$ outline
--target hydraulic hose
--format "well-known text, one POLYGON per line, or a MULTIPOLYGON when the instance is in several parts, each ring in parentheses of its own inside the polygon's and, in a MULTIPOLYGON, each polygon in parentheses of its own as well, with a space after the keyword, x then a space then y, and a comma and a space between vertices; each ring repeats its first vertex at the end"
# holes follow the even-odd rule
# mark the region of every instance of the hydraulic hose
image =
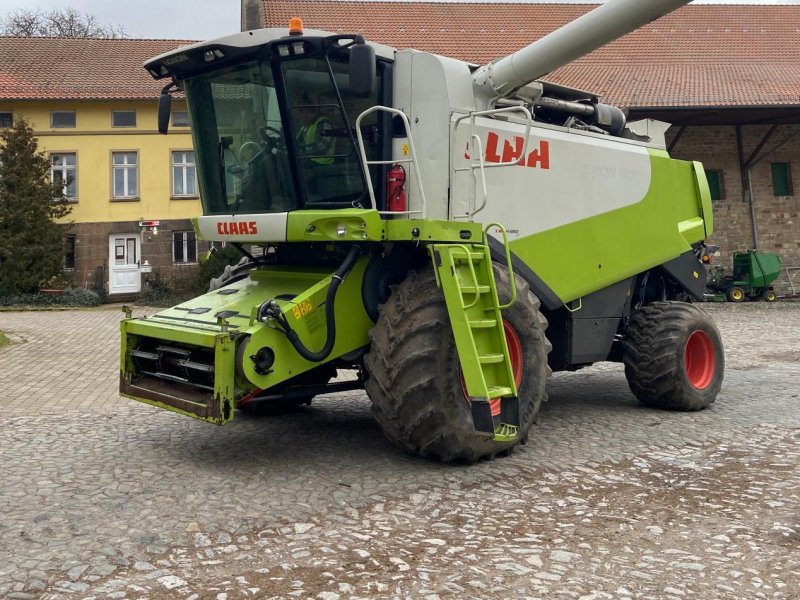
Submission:
POLYGON ((335 305, 335 298, 339 287, 363 251, 359 246, 353 246, 345 259, 333 275, 326 294, 325 307, 326 327, 327 331, 325 344, 322 349, 316 352, 309 350, 302 342, 285 317, 279 305, 273 300, 266 301, 259 309, 259 320, 263 320, 268 317, 274 318, 278 323, 289 341, 295 349, 302 357, 310 362, 321 362, 330 355, 336 340, 335 305))

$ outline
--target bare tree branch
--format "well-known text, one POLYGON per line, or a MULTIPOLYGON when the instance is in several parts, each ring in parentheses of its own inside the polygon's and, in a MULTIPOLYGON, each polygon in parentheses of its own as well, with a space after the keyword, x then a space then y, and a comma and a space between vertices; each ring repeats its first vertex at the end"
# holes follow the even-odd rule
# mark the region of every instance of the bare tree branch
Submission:
POLYGON ((44 10, 40 8, 34 9, 27 9, 23 8, 13 11, 0 21, 0 34, 21 37, 60 37, 83 38, 121 38, 128 37, 122 25, 100 25, 95 16, 88 13, 83 13, 71 7, 63 9, 44 10))

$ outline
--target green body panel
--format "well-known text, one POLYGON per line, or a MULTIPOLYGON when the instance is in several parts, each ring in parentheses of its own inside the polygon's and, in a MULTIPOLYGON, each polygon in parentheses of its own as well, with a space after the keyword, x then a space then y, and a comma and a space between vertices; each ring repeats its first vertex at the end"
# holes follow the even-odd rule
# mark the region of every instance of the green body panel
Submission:
MULTIPOLYGON (((288 293, 297 293, 293 301, 280 301, 284 306, 284 314, 306 347, 313 351, 319 350, 325 344, 326 334, 324 306, 325 298, 330 282, 330 271, 326 272, 316 283, 300 291, 287 290, 286 280, 274 279, 271 271, 265 270, 254 273, 255 277, 263 279, 258 284, 261 301, 288 293)), ((369 344, 368 332, 374 324, 365 311, 361 296, 361 285, 367 261, 363 256, 356 264, 338 289, 335 303, 336 339, 332 352, 326 362, 369 344)), ((270 326, 257 323, 244 350, 244 356, 251 356, 261 347, 268 346, 274 350, 276 357, 272 372, 266 375, 260 375, 255 372, 252 361, 244 361, 244 374, 249 382, 261 389, 267 389, 308 370, 320 364, 307 361, 296 352, 282 332, 270 326)))
POLYGON ((382 222, 378 210, 372 210, 351 208, 351 209, 317 210, 305 210, 289 212, 287 223, 287 241, 298 242, 331 241, 347 242, 381 241, 383 232, 382 222))
POLYGON ((448 221, 430 219, 426 220, 416 219, 392 219, 384 222, 385 240, 390 241, 452 242, 460 243, 469 242, 482 243, 483 235, 483 227, 481 223, 448 221))
POLYGON ((215 323, 204 324, 190 323, 179 325, 159 320, 156 314, 151 318, 146 317, 124 321, 124 332, 132 335, 152 337, 169 341, 189 344, 195 346, 213 348, 215 344, 215 337, 221 330, 220 326, 215 323))
MULTIPOLYGON (((121 394, 138 400, 215 423, 224 423, 232 418, 235 402, 249 393, 275 386, 318 365, 305 360, 293 348, 284 334, 270 322, 264 323, 256 320, 256 310, 267 299, 276 298, 286 318, 307 348, 313 351, 323 347, 326 337, 324 310, 326 294, 331 280, 331 269, 302 267, 262 267, 251 272, 250 277, 145 318, 126 319, 121 322, 121 394), (148 338, 178 345, 214 349, 214 392, 206 397, 198 393, 195 402, 186 394, 174 401, 156 398, 158 391, 136 387, 137 369, 130 352, 148 338), (269 374, 257 374, 254 369, 254 361, 247 359, 265 346, 274 350, 275 362, 269 374), (216 316, 222 310, 236 313, 221 321, 216 316), (244 357, 240 370, 236 366, 236 354, 244 357), (193 315, 190 310, 209 309, 193 315)), ((335 344, 328 361, 368 345, 368 333, 373 324, 363 307, 361 285, 367 258, 362 256, 338 288, 335 305, 337 328, 335 344)))
POLYGON ((702 163, 698 161, 693 161, 695 176, 700 204, 700 214, 704 220, 705 230, 705 235, 704 239, 711 236, 714 230, 714 222, 711 193, 710 187, 702 163))
POLYGON ((566 303, 664 263, 689 250, 692 244, 703 240, 710 221, 710 199, 705 210, 702 189, 708 185, 702 170, 698 173, 693 164, 668 158, 665 152, 651 149, 651 183, 646 197, 638 203, 512 241, 511 249, 520 258, 566 303))
POLYGON ((289 213, 287 220, 287 242, 354 242, 387 241, 452 242, 474 241, 482 242, 482 224, 428 219, 396 219, 382 220, 380 215, 375 209, 350 209, 320 210, 302 210, 289 213))
POLYGON ((121 322, 121 333, 120 394, 124 396, 147 404, 220 425, 230 421, 233 417, 236 397, 235 370, 235 346, 238 335, 227 333, 209 334, 203 337, 201 346, 213 348, 215 374, 213 391, 203 396, 199 394, 188 397, 177 397, 170 394, 154 393, 152 389, 140 388, 135 383, 136 368, 130 351, 136 348, 143 334, 148 337, 157 336, 158 340, 191 343, 198 341, 197 332, 190 332, 187 337, 175 328, 166 328, 157 324, 153 327, 142 327, 138 319, 126 319, 121 322))

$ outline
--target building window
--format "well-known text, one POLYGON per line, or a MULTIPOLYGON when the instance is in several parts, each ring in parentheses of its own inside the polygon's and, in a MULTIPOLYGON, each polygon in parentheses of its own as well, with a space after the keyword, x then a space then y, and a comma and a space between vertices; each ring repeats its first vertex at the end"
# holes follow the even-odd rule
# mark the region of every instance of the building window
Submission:
POLYGON ((114 198, 136 198, 138 194, 138 157, 136 152, 112 152, 113 171, 112 176, 114 198))
POLYGON ((68 270, 71 271, 75 269, 76 245, 76 235, 67 235, 65 238, 65 251, 64 270, 68 270))
POLYGON ((725 198, 723 171, 719 170, 707 170, 705 171, 709 186, 712 201, 717 201, 725 198))
POLYGON ((112 113, 112 127, 136 127, 136 110, 114 110, 112 113))
POLYGON ((193 263, 197 262, 197 248, 195 231, 175 231, 173 234, 173 263, 178 264, 193 263))
POLYGON ((76 112, 73 110, 60 110, 51 112, 51 128, 74 128, 76 125, 76 112))
POLYGON ((0 128, 7 128, 13 126, 13 112, 7 111, 0 111, 0 128))
POLYGON ((77 201, 77 178, 76 153, 53 153, 51 156, 51 181, 60 187, 62 195, 66 197, 69 201, 77 201))
POLYGON ((181 111, 177 110, 172 112, 172 125, 176 127, 187 127, 190 125, 189 120, 189 115, 188 111, 181 111))
POLYGON ((173 197, 196 197, 197 193, 195 156, 193 151, 174 151, 172 154, 172 193, 173 197))
POLYGON ((790 166, 790 163, 771 163, 773 194, 775 196, 789 196, 793 195, 790 166))

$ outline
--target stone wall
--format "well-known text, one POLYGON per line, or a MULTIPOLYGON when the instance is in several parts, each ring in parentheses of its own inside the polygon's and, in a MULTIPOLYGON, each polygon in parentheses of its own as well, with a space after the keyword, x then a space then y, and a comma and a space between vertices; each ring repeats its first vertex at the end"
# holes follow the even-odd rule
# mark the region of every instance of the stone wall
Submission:
MULTIPOLYGON (((714 202, 715 231, 709 242, 720 246, 719 256, 715 257, 715 263, 730 269, 732 252, 755 248, 757 237, 759 251, 779 253, 784 267, 800 267, 800 125, 780 125, 760 150, 758 156, 764 157, 752 166, 751 173, 755 212, 753 211, 739 165, 735 126, 690 126, 686 128, 671 151, 673 157, 688 160, 701 160, 707 170, 722 170, 724 183, 724 198, 714 202), (790 162, 793 181, 793 196, 773 196, 771 162, 790 162)), ((741 127, 744 160, 749 158, 770 129, 770 125, 749 125, 741 127)), ((785 269, 774 285, 779 294, 789 292, 791 288, 785 269)), ((791 276, 796 291, 800 292, 800 271, 794 271, 791 276)), ((667 133, 668 147, 679 131, 679 127, 673 127, 667 133)))

